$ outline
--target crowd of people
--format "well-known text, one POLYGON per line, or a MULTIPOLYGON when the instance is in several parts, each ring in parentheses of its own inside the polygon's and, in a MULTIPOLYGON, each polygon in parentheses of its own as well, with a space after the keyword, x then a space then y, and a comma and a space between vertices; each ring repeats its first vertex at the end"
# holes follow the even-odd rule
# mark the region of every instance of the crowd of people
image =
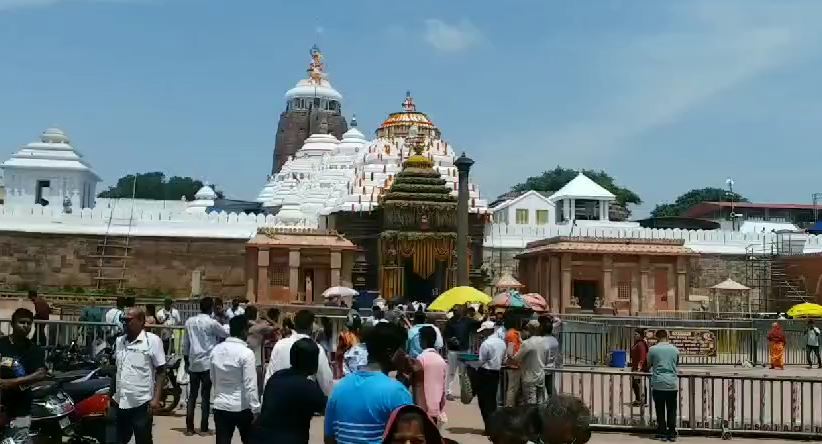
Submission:
MULTIPOLYGON (((336 333, 327 322, 305 309, 285 318, 274 308, 261 315, 256 307, 235 300, 225 309, 221 300, 205 297, 200 300, 200 313, 183 321, 170 299, 160 309, 136 307, 132 298, 119 298, 115 307, 105 311, 92 304, 83 311, 83 320, 112 324, 105 330, 114 347, 116 374, 112 400, 116 415, 117 442, 153 443, 153 416, 161 407, 166 375, 165 364, 174 336, 161 326, 184 327, 182 351, 188 386, 185 434, 214 435, 217 444, 229 444, 236 433, 244 443, 308 444, 312 417, 322 413, 325 444, 397 443, 434 444, 454 442, 441 436, 446 420, 446 401, 467 384, 475 392, 489 439, 496 444, 552 443, 584 443, 590 438, 588 409, 576 398, 553 394, 550 376, 543 369, 555 364, 559 346, 551 334, 556 320, 548 318, 514 320, 471 307, 455 306, 442 330, 421 305, 416 311, 404 306, 374 306, 370 317, 362 317, 356 307, 351 308, 342 331, 336 333), (518 394, 498 410, 497 397, 501 371, 511 365, 520 373, 518 394), (267 360, 267 344, 273 344, 267 360)), ((0 406, 4 415, 2 435, 27 443, 32 399, 24 387, 47 377, 43 349, 29 337, 37 315, 26 309, 17 309, 12 318, 12 334, 0 339, 0 406)))

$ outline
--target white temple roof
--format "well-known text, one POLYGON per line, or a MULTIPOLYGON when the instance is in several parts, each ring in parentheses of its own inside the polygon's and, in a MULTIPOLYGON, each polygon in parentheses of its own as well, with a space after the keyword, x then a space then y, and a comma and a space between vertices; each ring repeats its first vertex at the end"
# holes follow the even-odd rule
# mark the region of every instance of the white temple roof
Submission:
POLYGON ((335 89, 331 85, 327 80, 323 80, 318 84, 314 83, 308 79, 302 79, 295 86, 287 91, 285 96, 287 100, 299 97, 309 98, 320 97, 340 101, 342 101, 342 95, 335 89))
POLYGON ((311 61, 307 71, 308 75, 307 79, 300 80, 295 87, 287 91, 285 96, 287 100, 299 97, 308 98, 319 97, 338 101, 342 101, 342 96, 337 90, 333 88, 328 80, 325 70, 324 56, 316 44, 310 49, 311 61))
POLYGON ((569 182, 559 190, 550 196, 550 200, 555 202, 560 200, 571 199, 606 200, 615 200, 615 195, 580 172, 574 179, 569 182))
POLYGON ((55 170, 72 170, 90 173, 100 182, 100 179, 87 162, 83 159, 82 154, 71 145, 69 139, 61 129, 49 128, 42 133, 39 142, 33 142, 24 146, 9 159, 2 163, 2 168, 21 168, 55 170))
POLYGON ((217 198, 217 194, 209 184, 204 184, 197 192, 195 195, 195 199, 200 200, 212 200, 217 198))

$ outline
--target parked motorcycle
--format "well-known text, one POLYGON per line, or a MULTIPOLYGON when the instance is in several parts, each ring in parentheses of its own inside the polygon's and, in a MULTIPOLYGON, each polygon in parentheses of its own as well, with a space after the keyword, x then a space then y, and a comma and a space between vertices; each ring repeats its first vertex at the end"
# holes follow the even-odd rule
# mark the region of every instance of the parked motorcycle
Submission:
POLYGON ((160 415, 166 415, 171 413, 178 407, 182 394, 182 389, 180 385, 177 381, 177 372, 180 371, 180 367, 182 360, 180 356, 172 355, 167 359, 166 366, 166 378, 160 399, 161 407, 157 413, 160 415))
POLYGON ((71 425, 71 420, 68 416, 76 409, 73 400, 61 388, 60 382, 48 380, 31 385, 30 389, 33 397, 31 417, 31 423, 29 434, 34 443, 60 443, 65 432, 71 425))

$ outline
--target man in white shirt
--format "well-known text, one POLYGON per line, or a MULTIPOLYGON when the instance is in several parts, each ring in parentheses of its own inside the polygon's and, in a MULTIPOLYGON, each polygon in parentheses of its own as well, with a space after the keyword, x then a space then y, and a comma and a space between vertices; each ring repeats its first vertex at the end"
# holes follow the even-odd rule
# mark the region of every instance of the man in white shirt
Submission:
POLYGON ((116 404, 116 419, 118 443, 129 444, 133 435, 135 444, 152 444, 152 416, 153 410, 159 409, 161 396, 165 375, 165 356, 160 338, 154 334, 144 331, 145 313, 140 308, 129 308, 123 319, 125 324, 126 333, 116 339, 115 345, 116 371, 116 390, 112 401, 116 404))
POLYGON ((214 386, 213 408, 217 444, 231 444, 235 428, 238 429, 243 444, 250 444, 252 425, 261 408, 258 392, 254 351, 249 348, 246 342, 249 326, 246 315, 236 315, 229 322, 231 336, 213 348, 211 359, 210 376, 214 386))
MULTIPOLYGON (((314 314, 307 310, 299 310, 294 317, 295 332, 288 337, 277 341, 271 353, 270 359, 267 367, 263 387, 267 384, 268 379, 276 372, 280 370, 291 368, 290 353, 292 345, 298 340, 307 337, 311 339, 314 322, 314 314)), ((314 378, 326 396, 330 395, 333 384, 333 375, 326 355, 320 346, 318 361, 318 369, 314 378)))
POLYGON ((244 307, 241 306, 239 297, 232 299, 232 305, 226 311, 226 316, 229 321, 234 317, 240 315, 244 315, 245 311, 244 307))
POLYGON ((186 424, 186 435, 190 436, 194 434, 194 414, 198 393, 202 394, 201 434, 207 434, 210 405, 210 397, 212 382, 210 378, 211 354, 219 339, 227 338, 228 334, 224 327, 211 317, 214 306, 214 300, 210 297, 203 297, 200 302, 201 313, 188 319, 185 324, 185 333, 183 345, 183 351, 186 369, 190 377, 189 397, 187 405, 186 424))
POLYGON ((497 335, 497 327, 494 321, 484 321, 477 332, 482 342, 479 349, 478 366, 475 379, 478 403, 485 426, 487 432, 490 418, 497 408, 497 394, 501 368, 506 352, 506 343, 497 335))
MULTIPOLYGON (((182 325, 182 319, 179 311, 175 308, 173 308, 173 300, 167 297, 164 301, 164 307, 158 310, 155 317, 158 324, 167 327, 182 325)), ((170 328, 162 328, 160 336, 163 343, 164 352, 168 353, 171 346, 171 339, 174 333, 174 329, 170 328)))

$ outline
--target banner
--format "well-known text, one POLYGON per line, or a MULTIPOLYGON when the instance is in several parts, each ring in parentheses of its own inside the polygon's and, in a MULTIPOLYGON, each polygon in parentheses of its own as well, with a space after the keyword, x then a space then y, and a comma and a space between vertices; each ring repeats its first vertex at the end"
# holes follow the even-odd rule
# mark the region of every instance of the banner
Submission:
MULTIPOLYGON (((714 357, 717 353, 716 336, 714 332, 710 330, 699 329, 695 330, 687 329, 667 329, 669 342, 673 345, 678 348, 682 356, 699 356, 714 357)), ((650 347, 654 345, 658 342, 655 335, 656 330, 649 329, 646 332, 646 339, 650 347)))

